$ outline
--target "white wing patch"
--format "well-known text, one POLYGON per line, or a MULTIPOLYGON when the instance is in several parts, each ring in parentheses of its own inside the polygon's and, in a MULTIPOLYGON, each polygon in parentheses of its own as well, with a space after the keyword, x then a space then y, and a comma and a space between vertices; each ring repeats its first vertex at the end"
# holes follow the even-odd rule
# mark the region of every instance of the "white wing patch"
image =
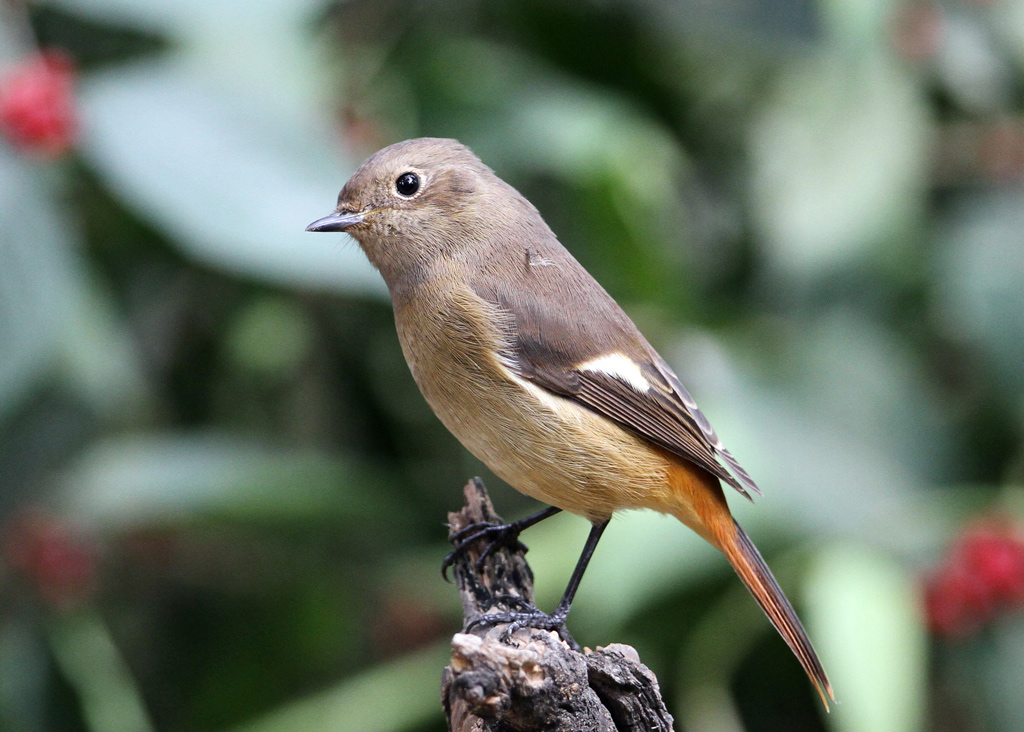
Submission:
POLYGON ((648 391, 651 387, 639 366, 633 360, 620 353, 614 352, 609 354, 605 354, 579 365, 577 370, 599 373, 615 378, 626 383, 638 392, 643 393, 648 391))

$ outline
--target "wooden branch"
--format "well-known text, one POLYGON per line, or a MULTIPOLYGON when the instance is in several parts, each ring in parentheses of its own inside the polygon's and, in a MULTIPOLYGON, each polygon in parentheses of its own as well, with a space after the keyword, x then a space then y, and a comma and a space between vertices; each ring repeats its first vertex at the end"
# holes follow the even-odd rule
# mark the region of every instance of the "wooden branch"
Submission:
MULTIPOLYGON (((457 633, 452 640, 452 661, 443 673, 442 700, 451 732, 531 732, 536 731, 671 732, 673 722, 662 701, 657 680, 630 645, 614 644, 592 651, 575 652, 555 632, 529 628, 510 629, 508 625, 496 625, 457 633)), ((482 540, 458 557, 453 567, 463 604, 464 628, 481 615, 521 610, 520 602, 534 603, 532 573, 524 557, 525 547, 497 547, 476 570, 477 561, 487 544, 482 540)), ((465 486, 466 505, 460 512, 448 514, 452 535, 465 526, 482 521, 500 523, 481 480, 476 478, 465 486)))

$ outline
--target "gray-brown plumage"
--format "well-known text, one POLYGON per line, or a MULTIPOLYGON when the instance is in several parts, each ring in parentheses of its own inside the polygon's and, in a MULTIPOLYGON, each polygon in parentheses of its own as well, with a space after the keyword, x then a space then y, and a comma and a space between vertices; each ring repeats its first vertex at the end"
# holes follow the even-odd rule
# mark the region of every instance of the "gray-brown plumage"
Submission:
POLYGON ((732 519, 720 485, 723 481, 747 497, 761 491, 725 447, 676 376, 610 296, 562 246, 535 208, 458 141, 423 137, 392 145, 369 157, 340 191, 336 213, 310 225, 309 231, 348 231, 382 274, 391 293, 400 342, 413 375, 425 397, 447 428, 503 480, 536 499, 586 517, 601 528, 617 509, 649 508, 673 515, 723 552, 797 656, 823 698, 833 692, 798 618, 751 542, 732 519))

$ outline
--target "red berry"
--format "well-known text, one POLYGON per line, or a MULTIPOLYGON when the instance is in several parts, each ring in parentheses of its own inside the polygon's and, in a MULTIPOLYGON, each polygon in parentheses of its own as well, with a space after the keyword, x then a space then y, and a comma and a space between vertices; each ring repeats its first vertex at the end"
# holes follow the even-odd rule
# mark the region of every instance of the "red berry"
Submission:
POLYGON ((962 637, 968 635, 1006 609, 1024 606, 1024 532, 1018 524, 1004 517, 992 516, 977 521, 968 527, 954 544, 945 562, 926 581, 924 591, 925 610, 929 627, 937 636, 962 637))
POLYGON ((0 75, 0 133, 21 150, 47 157, 56 157, 67 151, 73 144, 77 129, 77 119, 73 94, 74 70, 70 59, 63 53, 48 50, 0 75))
POLYGON ((96 559, 94 545, 62 520, 35 514, 27 514, 18 518, 5 538, 4 546, 6 557, 10 565, 21 572, 31 583, 44 601, 57 608, 64 609, 77 604, 87 597, 94 587, 96 572, 96 559))
POLYGON ((979 628, 991 615, 993 608, 993 597, 988 588, 980 579, 959 562, 951 562, 942 567, 925 582, 925 609, 928 625, 932 632, 939 636, 959 638, 968 636, 979 628))
POLYGON ((964 535, 958 548, 965 564, 986 583, 996 598, 1005 605, 1014 606, 1024 604, 1024 544, 1016 534, 1015 527, 1006 523, 989 521, 978 525, 964 535))

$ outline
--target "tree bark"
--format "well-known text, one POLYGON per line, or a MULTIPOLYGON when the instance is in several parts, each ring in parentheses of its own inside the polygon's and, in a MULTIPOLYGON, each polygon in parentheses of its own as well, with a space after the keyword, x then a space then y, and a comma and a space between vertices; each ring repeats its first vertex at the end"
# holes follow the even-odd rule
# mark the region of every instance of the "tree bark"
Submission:
MULTIPOLYGON (((457 633, 452 640, 452 662, 443 672, 442 701, 451 732, 585 732, 671 732, 673 721, 662 701, 656 677, 640 660, 633 647, 617 643, 593 651, 576 652, 553 631, 528 628, 514 628, 501 624, 457 633)), ((478 571, 476 564, 487 543, 482 539, 458 556, 453 567, 463 606, 464 628, 481 615, 522 610, 520 603, 534 604, 532 572, 526 562, 524 545, 500 546, 487 556, 478 571)), ((449 514, 450 535, 471 524, 482 522, 500 523, 481 480, 476 478, 465 486, 466 505, 460 512, 449 514)))

